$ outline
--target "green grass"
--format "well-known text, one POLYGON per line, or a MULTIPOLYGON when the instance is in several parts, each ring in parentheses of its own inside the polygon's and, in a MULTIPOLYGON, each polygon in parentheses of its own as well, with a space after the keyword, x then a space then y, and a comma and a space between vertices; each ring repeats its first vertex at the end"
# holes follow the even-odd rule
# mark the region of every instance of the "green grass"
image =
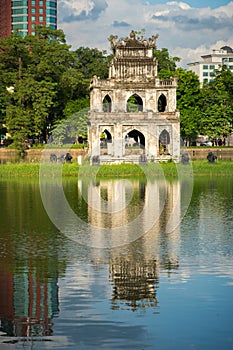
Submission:
POLYGON ((233 176, 233 162, 231 161, 218 161, 212 164, 211 164, 206 161, 202 161, 198 160, 200 161, 193 161, 192 164, 193 168, 193 172, 195 176, 201 176, 205 175, 214 176, 233 176))
MULTIPOLYGON (((174 177, 178 175, 190 176, 194 173, 194 176, 233 176, 233 162, 229 161, 218 161, 214 164, 210 164, 206 161, 194 161, 189 165, 175 164, 171 162, 165 163, 150 163, 146 165, 140 166, 133 164, 108 165, 96 166, 84 165, 80 167, 76 162, 62 165, 62 175, 65 177, 72 177, 76 176, 91 177, 95 176, 102 177, 112 177, 135 176, 163 176, 174 177)), ((13 163, 11 164, 0 164, 0 177, 4 178, 15 177, 39 177, 40 163, 13 163)), ((61 164, 46 163, 46 174, 56 176, 61 168, 61 164)))
POLYGON ((1 164, 0 167, 0 177, 34 177, 38 176, 39 172, 39 163, 12 163, 8 164, 1 164))

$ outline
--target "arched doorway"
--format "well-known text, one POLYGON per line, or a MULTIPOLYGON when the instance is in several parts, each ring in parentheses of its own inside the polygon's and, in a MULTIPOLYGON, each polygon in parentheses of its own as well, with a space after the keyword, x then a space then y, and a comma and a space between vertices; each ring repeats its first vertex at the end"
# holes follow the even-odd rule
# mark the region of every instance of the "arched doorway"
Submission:
POLYGON ((161 94, 158 100, 158 111, 161 112, 165 112, 167 104, 167 102, 166 98, 164 94, 161 94))
POLYGON ((130 113, 138 112, 142 112, 143 110, 143 102, 140 96, 136 94, 131 95, 127 101, 127 112, 132 112, 130 113))
POLYGON ((170 137, 170 136, 167 130, 165 128, 161 133, 159 137, 159 152, 160 156, 162 154, 169 154, 170 137))
POLYGON ((107 112, 110 113, 111 111, 112 103, 111 99, 109 95, 106 95, 103 100, 103 112, 107 112))
POLYGON ((104 129, 102 133, 100 135, 100 154, 103 155, 111 154, 112 150, 111 151, 112 145, 112 136, 110 132, 106 129, 104 129))
POLYGON ((127 134, 125 138, 125 154, 144 154, 145 150, 145 136, 139 131, 135 129, 134 129, 127 133, 127 134))

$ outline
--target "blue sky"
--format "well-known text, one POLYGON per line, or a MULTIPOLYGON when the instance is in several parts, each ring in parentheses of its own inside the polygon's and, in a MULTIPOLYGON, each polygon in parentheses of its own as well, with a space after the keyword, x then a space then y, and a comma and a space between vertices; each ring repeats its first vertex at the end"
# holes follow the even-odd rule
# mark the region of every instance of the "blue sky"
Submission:
POLYGON ((177 56, 181 58, 180 66, 186 68, 188 63, 201 60, 201 55, 209 53, 214 49, 219 49, 223 46, 227 45, 233 47, 233 1, 221 0, 190 0, 182 1, 150 0, 58 0, 58 27, 64 30, 68 43, 75 49, 82 46, 87 47, 110 51, 108 38, 111 34, 118 35, 118 37, 127 37, 132 29, 139 31, 140 29, 144 28, 146 38, 152 35, 159 34, 156 46, 160 49, 164 47, 167 48, 171 56, 177 56))

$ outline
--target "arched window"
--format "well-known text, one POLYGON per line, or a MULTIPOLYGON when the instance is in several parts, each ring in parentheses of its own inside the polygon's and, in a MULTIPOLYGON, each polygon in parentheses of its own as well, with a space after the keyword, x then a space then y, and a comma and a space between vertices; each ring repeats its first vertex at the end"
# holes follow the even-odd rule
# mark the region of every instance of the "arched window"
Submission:
POLYGON ((164 129, 161 133, 159 137, 159 140, 162 145, 166 145, 170 144, 170 136, 167 130, 164 129))
POLYGON ((167 130, 164 129, 161 133, 159 137, 159 153, 162 154, 168 154, 168 146, 170 143, 170 136, 167 130))
POLYGON ((111 99, 109 95, 106 95, 103 100, 103 112, 106 112, 110 113, 111 111, 111 99))
POLYGON ((166 108, 167 104, 167 102, 166 98, 164 94, 161 94, 158 100, 158 111, 160 112, 164 112, 166 108))
POLYGON ((141 98, 141 97, 136 94, 135 94, 131 96, 130 97, 127 101, 127 112, 142 112, 143 110, 143 102, 141 98))
POLYGON ((145 148, 145 137, 142 133, 135 129, 133 129, 126 135, 125 140, 125 146, 128 147, 136 147, 145 148))

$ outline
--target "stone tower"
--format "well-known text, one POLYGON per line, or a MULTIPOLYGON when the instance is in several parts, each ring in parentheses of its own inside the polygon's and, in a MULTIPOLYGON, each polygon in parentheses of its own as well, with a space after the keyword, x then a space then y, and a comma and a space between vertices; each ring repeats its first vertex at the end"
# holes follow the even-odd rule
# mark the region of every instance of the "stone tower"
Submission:
POLYGON ((89 153, 91 164, 120 163, 138 163, 150 161, 158 161, 172 159, 177 162, 180 156, 180 128, 179 113, 176 108, 176 98, 177 78, 162 80, 157 77, 157 60, 153 56, 153 50, 156 44, 157 35, 147 39, 137 39, 133 30, 129 38, 119 39, 115 35, 109 38, 114 57, 109 66, 109 79, 103 80, 94 75, 90 85, 90 110, 88 124, 89 153))

